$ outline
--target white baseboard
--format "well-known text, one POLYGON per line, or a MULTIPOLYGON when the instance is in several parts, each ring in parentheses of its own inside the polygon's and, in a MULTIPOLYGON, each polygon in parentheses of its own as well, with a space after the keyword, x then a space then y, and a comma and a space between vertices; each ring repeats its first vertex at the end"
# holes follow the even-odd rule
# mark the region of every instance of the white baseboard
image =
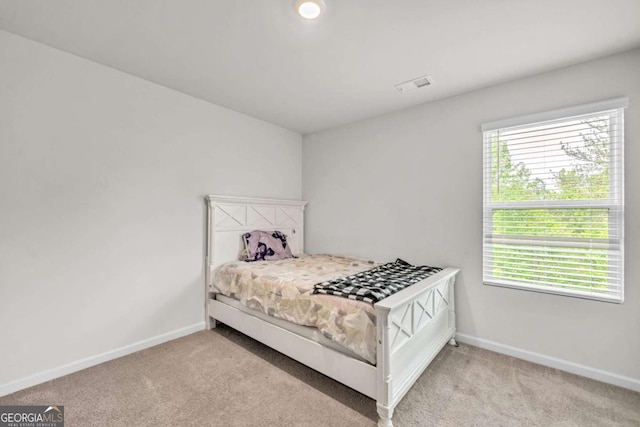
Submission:
POLYGON ((460 333, 456 333, 455 340, 471 345, 524 360, 541 365, 557 369, 624 388, 640 392, 640 380, 582 365, 565 360, 552 357, 491 341, 460 333))
POLYGON ((200 322, 195 324, 140 341, 109 351, 64 365, 59 367, 38 373, 4 384, 0 384, 0 396, 3 396, 68 374, 136 352, 151 347, 185 336, 204 329, 205 327, 205 322, 200 322))

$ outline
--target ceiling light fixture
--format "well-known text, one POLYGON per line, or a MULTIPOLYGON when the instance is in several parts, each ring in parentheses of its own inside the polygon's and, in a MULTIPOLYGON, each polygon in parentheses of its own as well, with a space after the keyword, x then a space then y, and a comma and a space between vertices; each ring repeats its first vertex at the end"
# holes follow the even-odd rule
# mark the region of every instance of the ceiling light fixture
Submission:
POLYGON ((297 0, 295 4, 295 8, 297 12, 301 17, 306 19, 311 20, 318 18, 323 12, 325 8, 325 4, 323 0, 297 0))

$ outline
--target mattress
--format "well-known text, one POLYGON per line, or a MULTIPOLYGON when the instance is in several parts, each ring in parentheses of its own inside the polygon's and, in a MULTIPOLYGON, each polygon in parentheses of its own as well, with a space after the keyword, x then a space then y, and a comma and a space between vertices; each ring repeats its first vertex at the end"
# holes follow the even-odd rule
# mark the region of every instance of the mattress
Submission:
POLYGON ((239 261, 225 264, 217 268, 212 287, 213 291, 235 299, 248 308, 299 325, 317 328, 324 337, 352 352, 372 364, 376 364, 376 323, 374 306, 370 303, 329 295, 312 294, 315 284, 368 270, 378 265, 371 261, 333 255, 308 255, 304 254, 296 258, 290 258, 282 260, 249 262, 239 261))

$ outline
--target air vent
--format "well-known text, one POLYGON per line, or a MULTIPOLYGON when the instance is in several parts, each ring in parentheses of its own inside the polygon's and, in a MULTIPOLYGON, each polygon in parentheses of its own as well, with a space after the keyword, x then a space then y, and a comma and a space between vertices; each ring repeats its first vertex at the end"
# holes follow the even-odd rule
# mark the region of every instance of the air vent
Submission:
POLYGON ((433 84, 433 80, 430 76, 426 75, 426 76, 419 77, 409 81, 395 85, 396 89, 402 93, 406 92, 410 90, 421 88, 429 86, 433 84))

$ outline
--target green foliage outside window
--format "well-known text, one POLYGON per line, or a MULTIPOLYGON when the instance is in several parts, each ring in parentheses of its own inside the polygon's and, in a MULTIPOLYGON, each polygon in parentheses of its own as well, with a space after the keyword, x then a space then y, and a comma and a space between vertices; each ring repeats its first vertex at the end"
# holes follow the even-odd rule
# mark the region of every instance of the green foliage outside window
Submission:
POLYGON ((605 200, 610 197, 610 160, 609 121, 607 116, 591 118, 582 122, 587 128, 569 142, 558 141, 565 160, 561 167, 542 171, 537 167, 533 173, 526 161, 515 161, 510 147, 522 148, 515 142, 497 132, 491 136, 492 163, 491 184, 491 202, 509 202, 509 208, 492 208, 493 260, 491 274, 493 278, 500 280, 544 285, 553 287, 583 289, 587 282, 592 291, 606 293, 608 289, 609 261, 608 251, 603 247, 599 249, 598 242, 607 242, 609 237, 609 209, 605 207, 546 207, 538 203, 534 209, 530 203, 522 203, 523 207, 518 209, 518 202, 605 200), (597 243, 590 248, 585 242, 597 243))

